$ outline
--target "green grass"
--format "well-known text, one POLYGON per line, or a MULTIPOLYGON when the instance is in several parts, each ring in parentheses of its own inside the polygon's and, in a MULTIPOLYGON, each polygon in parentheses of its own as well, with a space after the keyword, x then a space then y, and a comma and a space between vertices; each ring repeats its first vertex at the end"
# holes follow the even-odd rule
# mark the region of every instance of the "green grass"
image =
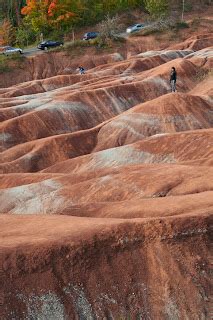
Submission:
POLYGON ((152 28, 154 29, 148 28, 139 33, 135 33, 135 36, 147 36, 152 34, 156 34, 163 33, 163 30, 157 29, 152 28))
POLYGON ((9 72, 13 70, 13 69, 22 68, 22 65, 25 60, 25 57, 19 54, 12 54, 8 56, 6 56, 2 54, 1 56, 0 54, 0 74, 7 72, 9 72))
POLYGON ((154 34, 158 35, 159 34, 167 33, 171 31, 175 31, 176 32, 182 29, 189 28, 189 24, 184 21, 179 21, 175 23, 174 23, 170 21, 166 22, 163 24, 157 22, 149 25, 140 31, 130 34, 130 36, 137 37, 144 36, 148 36, 154 34))
POLYGON ((30 49, 36 47, 37 47, 37 46, 40 41, 36 41, 27 45, 21 46, 22 49, 30 49))
POLYGON ((97 52, 98 53, 109 52, 109 50, 113 50, 114 48, 118 49, 122 47, 126 42, 126 39, 121 38, 111 39, 106 40, 108 41, 103 42, 98 36, 97 38, 85 41, 83 40, 77 40, 73 42, 67 42, 64 46, 55 48, 48 50, 48 52, 64 52, 68 55, 75 57, 75 56, 84 54, 87 49, 90 48, 94 48, 97 52))
POLYGON ((180 21, 176 23, 174 27, 176 30, 185 29, 185 28, 189 28, 189 24, 187 22, 183 21, 180 21))

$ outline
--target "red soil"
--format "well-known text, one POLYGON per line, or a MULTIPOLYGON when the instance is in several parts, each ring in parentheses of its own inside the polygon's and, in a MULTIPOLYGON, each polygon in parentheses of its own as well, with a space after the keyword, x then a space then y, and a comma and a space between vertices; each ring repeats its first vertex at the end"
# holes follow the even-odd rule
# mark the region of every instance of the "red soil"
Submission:
POLYGON ((88 70, 84 76, 63 74, 64 67, 75 67, 75 62, 57 58, 59 54, 41 55, 28 61, 29 71, 14 80, 5 79, 5 88, 0 89, 0 139, 1 143, 0 178, 0 301, 1 319, 174 319, 207 319, 211 316, 210 303, 210 230, 213 208, 213 108, 212 75, 209 71, 212 65, 212 35, 205 33, 205 37, 195 37, 191 35, 181 43, 173 46, 151 47, 152 52, 139 52, 142 42, 138 41, 138 49, 125 56, 123 60, 115 61, 115 55, 83 60, 88 70), (176 66, 178 76, 177 93, 171 93, 168 79, 171 66, 176 66), (39 68, 35 68, 35 59, 40 59, 39 68), (51 58, 52 68, 46 66, 51 58))

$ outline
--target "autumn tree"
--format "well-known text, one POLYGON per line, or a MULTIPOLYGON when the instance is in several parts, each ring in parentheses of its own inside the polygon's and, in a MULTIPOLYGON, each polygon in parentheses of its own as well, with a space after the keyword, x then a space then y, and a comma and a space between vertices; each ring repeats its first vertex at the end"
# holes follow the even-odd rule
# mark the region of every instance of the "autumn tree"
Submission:
POLYGON ((15 30, 10 21, 11 20, 5 19, 4 19, 0 27, 0 45, 11 45, 15 40, 15 30))
POLYGON ((54 29, 54 27, 59 27, 66 22, 71 21, 75 15, 74 13, 69 10, 69 6, 66 1, 58 0, 43 0, 39 1, 35 0, 27 0, 27 5, 22 9, 21 13, 26 16, 25 20, 29 23, 31 20, 32 28, 36 33, 40 32, 47 33, 50 29, 54 29))
POLYGON ((140 7, 142 8, 144 0, 0 0, 0 22, 6 19, 16 28, 17 43, 23 44, 34 41, 36 36, 41 33, 45 36, 49 35, 55 38, 70 31, 70 30, 79 26, 84 26, 93 25, 103 20, 106 15, 110 13, 110 17, 114 16, 117 13, 131 8, 140 7))

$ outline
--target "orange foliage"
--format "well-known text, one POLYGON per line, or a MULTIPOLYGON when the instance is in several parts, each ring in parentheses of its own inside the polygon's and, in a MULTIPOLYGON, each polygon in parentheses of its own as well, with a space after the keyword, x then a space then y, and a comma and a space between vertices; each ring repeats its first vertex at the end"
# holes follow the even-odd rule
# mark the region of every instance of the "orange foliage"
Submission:
POLYGON ((21 12, 23 15, 27 15, 31 13, 35 8, 36 10, 37 5, 37 1, 35 0, 28 0, 26 1, 27 5, 26 6, 22 8, 21 12))
POLYGON ((38 0, 27 0, 27 4, 26 6, 22 8, 21 13, 24 15, 29 15, 34 11, 41 12, 46 14, 46 18, 47 20, 52 18, 56 21, 68 20, 69 19, 75 15, 74 13, 67 10, 66 11, 66 6, 63 5, 58 3, 58 0, 43 0, 39 3, 38 0))
POLYGON ((48 10, 48 14, 49 16, 53 16, 55 10, 56 12, 57 8, 57 0, 53 0, 50 4, 48 10))
POLYGON ((14 40, 15 34, 14 32, 15 30, 12 25, 10 21, 7 19, 5 19, 0 27, 0 45, 11 45, 14 40))

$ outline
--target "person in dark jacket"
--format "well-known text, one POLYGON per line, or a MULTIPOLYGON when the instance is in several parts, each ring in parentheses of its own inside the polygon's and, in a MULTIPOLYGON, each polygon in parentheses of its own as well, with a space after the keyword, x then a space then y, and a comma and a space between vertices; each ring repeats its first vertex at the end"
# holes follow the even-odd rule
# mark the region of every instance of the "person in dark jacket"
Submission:
POLYGON ((85 74, 85 69, 81 66, 79 66, 80 75, 81 74, 85 74))
POLYGON ((175 67, 172 67, 170 77, 171 90, 172 92, 176 92, 176 87, 177 73, 175 67))

